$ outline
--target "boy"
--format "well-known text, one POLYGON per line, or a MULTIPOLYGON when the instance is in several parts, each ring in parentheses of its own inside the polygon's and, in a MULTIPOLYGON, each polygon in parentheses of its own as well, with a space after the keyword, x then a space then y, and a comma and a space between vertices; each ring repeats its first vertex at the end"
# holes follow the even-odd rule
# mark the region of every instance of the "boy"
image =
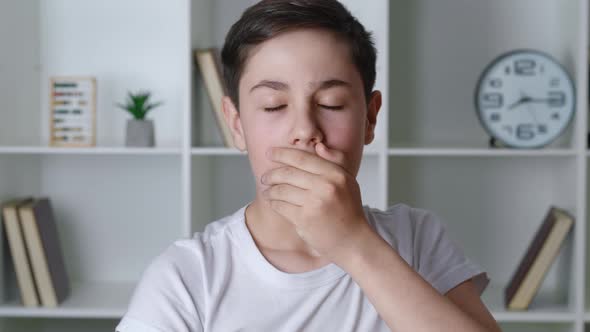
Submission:
POLYGON ((192 239, 178 240, 152 262, 137 287, 128 311, 116 330, 121 332, 244 331, 499 331, 497 324, 479 298, 489 280, 481 269, 469 261, 447 236, 439 220, 427 211, 399 204, 382 211, 362 205, 359 187, 355 179, 362 157, 363 146, 371 142, 381 101, 380 91, 374 91, 376 51, 369 32, 336 0, 262 1, 246 10, 228 33, 222 53, 223 71, 229 95, 223 98, 224 114, 237 148, 247 152, 256 182, 256 198, 231 215, 209 224, 203 232, 197 232, 192 239))

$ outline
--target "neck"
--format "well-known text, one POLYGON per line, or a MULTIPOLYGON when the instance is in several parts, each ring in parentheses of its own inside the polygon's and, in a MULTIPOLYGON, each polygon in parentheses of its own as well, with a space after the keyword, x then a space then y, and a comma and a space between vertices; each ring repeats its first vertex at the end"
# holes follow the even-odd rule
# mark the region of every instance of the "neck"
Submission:
POLYGON ((247 206, 245 213, 246 223, 258 247, 262 249, 277 251, 299 252, 307 254, 310 256, 317 256, 314 250, 306 244, 304 240, 299 236, 294 225, 284 217, 273 210, 268 201, 257 195, 255 200, 247 206))

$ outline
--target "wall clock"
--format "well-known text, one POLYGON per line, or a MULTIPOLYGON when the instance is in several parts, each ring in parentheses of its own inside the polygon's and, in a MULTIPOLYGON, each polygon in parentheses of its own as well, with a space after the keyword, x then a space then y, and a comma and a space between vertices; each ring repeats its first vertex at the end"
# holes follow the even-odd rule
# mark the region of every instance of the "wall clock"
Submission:
POLYGON ((501 55, 492 61, 484 70, 480 76, 475 92, 475 106, 478 117, 483 127, 492 138, 498 140, 508 147, 519 148, 537 148, 542 147, 550 143, 562 134, 571 121, 575 110, 575 88, 570 76, 563 66, 550 56, 542 52, 534 50, 516 50, 501 55))

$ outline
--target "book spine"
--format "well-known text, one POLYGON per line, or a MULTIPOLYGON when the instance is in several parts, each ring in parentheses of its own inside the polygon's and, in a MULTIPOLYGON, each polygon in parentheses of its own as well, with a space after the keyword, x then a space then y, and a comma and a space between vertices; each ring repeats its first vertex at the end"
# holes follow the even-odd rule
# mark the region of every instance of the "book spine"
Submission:
POLYGON ((3 209, 4 220, 3 224, 6 231, 6 236, 10 250, 20 292, 23 304, 28 307, 35 307, 39 305, 39 301, 36 293, 36 289, 30 264, 28 257, 23 233, 19 223, 16 205, 12 207, 3 209))
POLYGON ((19 210, 23 224, 23 227, 26 243, 29 250, 30 258, 34 273, 35 280, 37 284, 42 305, 46 307, 57 307, 57 302, 54 292, 52 288, 48 265, 41 241, 38 228, 34 216, 33 211, 31 207, 27 207, 19 210))
POLYGON ((212 107, 214 117, 220 133, 224 146, 230 148, 234 147, 232 135, 230 130, 225 121, 223 113, 222 99, 226 92, 226 88, 223 83, 220 66, 216 58, 216 52, 212 49, 207 49, 205 50, 199 50, 195 51, 195 55, 198 67, 212 107))
POLYGON ((40 200, 33 212, 41 242, 43 252, 48 271, 52 301, 53 305, 58 305, 69 295, 70 289, 69 281, 65 266, 63 254, 57 230, 57 226, 49 199, 45 198, 40 200))
POLYGON ((539 253, 542 247, 555 223, 555 219, 553 214, 554 208, 551 207, 546 216, 541 226, 536 233, 518 267, 505 290, 505 306, 509 307, 510 303, 521 286, 525 277, 539 253))
POLYGON ((554 227, 546 242, 543 246, 541 251, 522 283, 509 305, 509 309, 522 310, 527 309, 545 277, 551 265, 555 259, 559 251, 572 224, 569 220, 560 220, 554 227))

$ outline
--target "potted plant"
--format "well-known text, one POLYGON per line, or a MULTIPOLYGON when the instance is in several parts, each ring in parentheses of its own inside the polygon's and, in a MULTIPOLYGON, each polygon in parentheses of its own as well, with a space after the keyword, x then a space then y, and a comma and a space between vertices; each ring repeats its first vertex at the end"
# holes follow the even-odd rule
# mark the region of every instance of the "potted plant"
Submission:
POLYGON ((126 131, 126 146, 141 147, 153 147, 155 144, 155 138, 153 121, 145 118, 148 112, 162 104, 161 102, 150 103, 150 97, 151 93, 147 91, 139 91, 136 93, 128 92, 128 98, 124 104, 117 103, 117 106, 129 112, 133 117, 132 119, 128 119, 126 131))

